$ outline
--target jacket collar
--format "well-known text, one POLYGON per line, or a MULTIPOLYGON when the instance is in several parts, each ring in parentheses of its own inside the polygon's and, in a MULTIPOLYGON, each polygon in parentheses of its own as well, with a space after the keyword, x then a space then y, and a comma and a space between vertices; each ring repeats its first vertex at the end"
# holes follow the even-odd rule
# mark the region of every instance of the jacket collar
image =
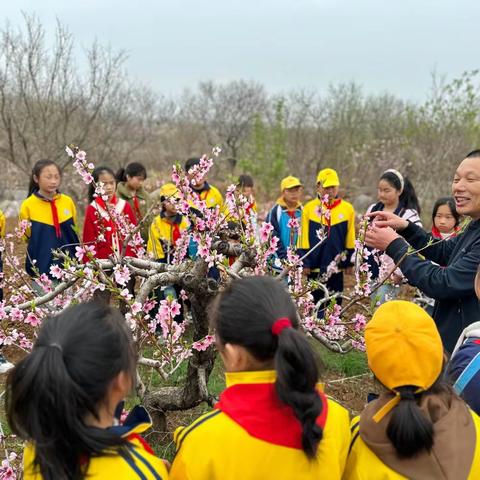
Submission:
MULTIPOLYGON (((138 434, 143 432, 149 429, 152 425, 152 421, 150 416, 146 409, 140 405, 136 405, 131 411, 125 420, 122 425, 116 425, 108 428, 109 431, 119 436, 124 437, 128 437, 133 434, 138 434)), ((122 404, 121 403, 123 409, 123 402, 122 404)))
POLYGON ((129 199, 133 198, 134 194, 137 198, 144 199, 146 198, 146 192, 144 188, 142 187, 134 193, 131 192, 127 187, 125 183, 126 182, 119 182, 117 185, 117 191, 124 197, 129 199))
MULTIPOLYGON (((288 209, 287 205, 283 197, 279 197, 276 203, 282 207, 284 209, 288 209)), ((297 202, 296 207, 295 205, 294 210, 297 210, 302 208, 302 204, 301 202, 297 202)))
POLYGON ((255 371, 233 372, 226 372, 225 374, 227 387, 240 384, 255 384, 270 383, 274 383, 276 379, 276 372, 273 370, 266 370, 264 371, 255 371))

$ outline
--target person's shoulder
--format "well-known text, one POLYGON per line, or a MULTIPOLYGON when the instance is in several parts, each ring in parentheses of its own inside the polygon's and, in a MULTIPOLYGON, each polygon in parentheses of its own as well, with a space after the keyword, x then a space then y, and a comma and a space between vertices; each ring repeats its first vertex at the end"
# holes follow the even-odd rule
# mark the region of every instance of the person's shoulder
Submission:
POLYGON ((336 400, 329 396, 326 396, 328 408, 328 417, 333 416, 336 420, 346 422, 347 426, 350 422, 350 416, 348 410, 340 403, 336 400))
POLYGON ((131 197, 131 195, 129 193, 125 184, 125 182, 118 182, 117 184, 116 193, 118 197, 125 199, 130 199, 131 197))
POLYGON ((303 211, 308 211, 312 209, 314 209, 320 205, 320 201, 318 198, 314 198, 310 200, 303 204, 303 211))
POLYGON ((185 442, 188 442, 203 436, 208 431, 216 428, 218 424, 217 422, 225 416, 222 411, 218 409, 215 409, 204 414, 198 418, 188 426, 184 427, 178 427, 174 434, 174 441, 178 451, 185 442))
POLYGON ((209 184, 210 190, 214 193, 219 196, 223 196, 222 195, 219 189, 215 186, 211 184, 209 184))
POLYGON ((345 210, 348 210, 354 212, 354 208, 353 204, 348 201, 349 200, 342 199, 341 205, 342 205, 345 210))
POLYGON ((59 196, 59 200, 65 202, 65 203, 69 203, 75 205, 75 203, 72 197, 64 193, 60 193, 59 196))

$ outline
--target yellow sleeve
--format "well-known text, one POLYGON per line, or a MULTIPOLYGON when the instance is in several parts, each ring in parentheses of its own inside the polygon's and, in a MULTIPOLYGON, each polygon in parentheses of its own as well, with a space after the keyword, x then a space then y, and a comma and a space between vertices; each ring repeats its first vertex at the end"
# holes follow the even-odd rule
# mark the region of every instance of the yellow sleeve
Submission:
POLYGON ((160 233, 160 229, 158 223, 161 217, 157 216, 153 221, 150 227, 149 231, 149 235, 147 245, 147 252, 152 253, 155 259, 160 260, 165 258, 165 254, 162 246, 160 233))
POLYGON ((306 250, 310 249, 309 234, 309 204, 307 203, 302 210, 301 218, 300 233, 298 236, 297 247, 306 250))
POLYGON ((348 226, 346 242, 345 248, 350 249, 354 249, 355 247, 355 240, 356 236, 355 227, 355 212, 353 206, 351 208, 351 212, 350 216, 348 220, 348 226))
POLYGON ((71 205, 72 210, 72 214, 73 222, 76 227, 77 223, 77 212, 75 203, 72 198, 71 200, 72 206, 71 205))
POLYGON ((219 205, 222 210, 223 207, 223 197, 219 190, 215 188, 215 195, 217 204, 219 205))
MULTIPOLYGON (((19 219, 20 221, 25 220, 30 221, 30 214, 28 206, 27 199, 22 202, 19 213, 19 219)), ((26 242, 30 239, 31 233, 31 228, 30 226, 25 230, 25 234, 23 238, 26 242)))
POLYGON ((0 238, 4 238, 6 234, 6 219, 4 214, 0 209, 0 238))

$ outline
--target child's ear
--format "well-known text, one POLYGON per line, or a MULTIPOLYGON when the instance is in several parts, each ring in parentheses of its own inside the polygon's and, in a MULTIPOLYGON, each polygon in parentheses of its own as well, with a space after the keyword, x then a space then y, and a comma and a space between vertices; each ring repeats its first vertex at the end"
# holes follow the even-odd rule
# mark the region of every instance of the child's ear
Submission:
POLYGON ((123 398, 128 395, 133 385, 132 379, 130 374, 126 371, 122 371, 112 380, 111 385, 112 393, 121 398, 123 398))
POLYGON ((39 182, 39 179, 37 175, 33 175, 33 179, 36 184, 40 183, 39 182))
POLYGON ((225 366, 225 369, 230 372, 234 372, 245 371, 250 369, 251 360, 251 356, 245 348, 239 345, 232 344, 226 343, 223 347, 222 351, 220 352, 225 366))

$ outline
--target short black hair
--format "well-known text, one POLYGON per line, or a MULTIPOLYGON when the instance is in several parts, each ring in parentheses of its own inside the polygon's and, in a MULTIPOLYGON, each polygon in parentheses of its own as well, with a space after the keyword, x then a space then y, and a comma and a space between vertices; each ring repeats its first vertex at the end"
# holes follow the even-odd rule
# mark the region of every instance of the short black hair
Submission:
POLYGON ((241 188, 248 187, 254 188, 254 183, 253 178, 249 175, 245 174, 241 174, 238 179, 237 186, 241 188))
POLYGON ((196 165, 199 165, 200 163, 200 158, 196 157, 192 157, 187 160, 185 164, 185 172, 188 173, 190 169, 196 165))
POLYGON ((480 157, 480 149, 476 149, 468 153, 465 157, 466 158, 473 158, 480 157))

